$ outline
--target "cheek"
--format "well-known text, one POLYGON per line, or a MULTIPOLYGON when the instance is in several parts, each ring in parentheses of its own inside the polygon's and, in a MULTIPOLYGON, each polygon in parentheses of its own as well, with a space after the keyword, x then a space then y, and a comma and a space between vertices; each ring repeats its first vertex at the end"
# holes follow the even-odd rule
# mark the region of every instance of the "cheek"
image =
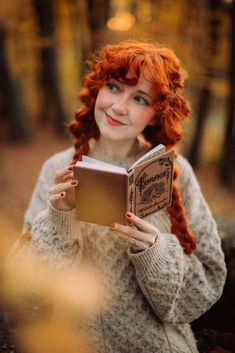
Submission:
POLYGON ((155 113, 151 111, 150 111, 141 114, 135 117, 135 123, 136 127, 142 128, 143 129, 149 124, 153 123, 154 119, 155 113))
POLYGON ((95 110, 99 109, 100 106, 102 102, 102 95, 99 93, 101 92, 99 92, 96 99, 95 106, 95 110))
POLYGON ((99 91, 98 95, 97 96, 95 105, 95 109, 101 109, 107 106, 107 105, 109 101, 109 99, 108 95, 102 87, 99 91))

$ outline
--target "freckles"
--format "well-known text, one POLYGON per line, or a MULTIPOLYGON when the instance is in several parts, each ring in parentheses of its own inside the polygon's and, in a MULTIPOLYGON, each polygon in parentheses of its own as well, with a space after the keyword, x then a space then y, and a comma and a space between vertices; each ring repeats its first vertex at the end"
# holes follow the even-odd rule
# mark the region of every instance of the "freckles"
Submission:
POLYGON ((111 100, 109 95, 105 92, 103 91, 99 91, 98 96, 97 96, 95 105, 99 108, 103 109, 104 108, 105 108, 111 104, 111 100))
POLYGON ((155 115, 147 113, 145 114, 141 114, 141 116, 137 117, 135 121, 136 123, 136 125, 144 127, 148 125, 152 120, 154 116, 155 115))

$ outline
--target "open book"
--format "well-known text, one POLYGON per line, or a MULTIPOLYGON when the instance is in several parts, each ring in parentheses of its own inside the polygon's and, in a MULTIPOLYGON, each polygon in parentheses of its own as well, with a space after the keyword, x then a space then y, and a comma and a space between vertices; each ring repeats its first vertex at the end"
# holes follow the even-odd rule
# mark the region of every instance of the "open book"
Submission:
POLYGON ((173 169, 174 157, 174 150, 166 151, 164 145, 159 145, 149 151, 141 157, 128 169, 123 168, 115 165, 106 163, 87 156, 83 156, 82 161, 78 161, 74 167, 74 177, 80 181, 76 189, 76 211, 78 219, 82 221, 103 225, 108 225, 113 222, 124 224, 128 224, 125 215, 128 210, 142 218, 162 208, 169 206, 171 202, 173 169))

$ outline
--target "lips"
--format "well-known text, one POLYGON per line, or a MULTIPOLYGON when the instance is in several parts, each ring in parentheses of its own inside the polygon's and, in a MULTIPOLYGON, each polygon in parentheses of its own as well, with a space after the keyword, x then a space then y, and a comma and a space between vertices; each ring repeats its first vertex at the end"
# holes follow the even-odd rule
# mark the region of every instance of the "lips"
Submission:
POLYGON ((107 122, 111 125, 114 126, 121 126, 125 125, 124 123, 116 119, 115 119, 106 113, 105 112, 107 122))

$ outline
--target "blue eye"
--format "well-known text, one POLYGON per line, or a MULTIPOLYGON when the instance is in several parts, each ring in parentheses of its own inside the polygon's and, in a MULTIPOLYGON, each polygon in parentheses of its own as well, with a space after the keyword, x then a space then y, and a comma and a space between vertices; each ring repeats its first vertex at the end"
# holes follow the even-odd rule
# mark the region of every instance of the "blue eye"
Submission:
POLYGON ((113 83, 109 82, 108 81, 107 85, 106 85, 109 90, 113 92, 117 92, 118 90, 118 86, 113 83))
POLYGON ((134 98, 137 103, 143 105, 149 105, 149 102, 147 100, 140 96, 137 96, 134 98))

